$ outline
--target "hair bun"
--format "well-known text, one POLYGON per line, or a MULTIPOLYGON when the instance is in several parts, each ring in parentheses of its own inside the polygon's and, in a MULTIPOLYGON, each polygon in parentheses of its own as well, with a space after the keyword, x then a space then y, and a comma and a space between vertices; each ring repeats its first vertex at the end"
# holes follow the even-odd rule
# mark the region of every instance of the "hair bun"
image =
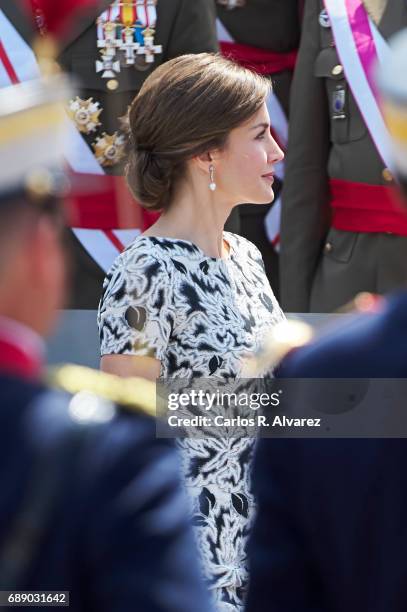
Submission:
POLYGON ((151 210, 162 210, 168 203, 171 195, 173 178, 176 166, 172 160, 165 159, 159 154, 150 149, 140 148, 137 147, 130 152, 126 169, 126 178, 129 186, 134 196, 138 200, 147 208, 151 210))

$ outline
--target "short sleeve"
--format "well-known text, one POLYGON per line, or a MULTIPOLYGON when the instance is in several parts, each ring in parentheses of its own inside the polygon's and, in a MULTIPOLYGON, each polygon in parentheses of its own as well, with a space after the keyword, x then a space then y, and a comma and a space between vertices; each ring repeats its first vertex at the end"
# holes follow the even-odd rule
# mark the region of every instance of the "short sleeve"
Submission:
POLYGON ((120 256, 105 279, 98 315, 98 322, 101 351, 101 355, 118 354, 149 356, 161 360, 167 347, 174 322, 174 309, 172 303, 172 270, 168 264, 151 253, 134 247, 120 256))

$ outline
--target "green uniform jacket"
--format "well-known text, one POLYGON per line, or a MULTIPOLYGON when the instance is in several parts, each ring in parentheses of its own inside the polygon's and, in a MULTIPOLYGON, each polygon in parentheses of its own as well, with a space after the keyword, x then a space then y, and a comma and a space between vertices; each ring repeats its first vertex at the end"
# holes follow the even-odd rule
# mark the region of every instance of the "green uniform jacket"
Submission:
MULTIPOLYGON (((290 115, 290 131, 283 196, 281 238, 280 273, 282 306, 289 312, 318 311, 332 311, 352 299, 357 292, 366 290, 381 293, 399 287, 407 278, 407 241, 405 237, 386 234, 370 234, 338 231, 330 227, 329 178, 379 185, 389 185, 385 178, 384 165, 375 147, 343 73, 335 75, 334 67, 340 64, 330 27, 322 27, 318 21, 323 4, 320 0, 307 0, 306 4, 300 50, 291 92, 290 115), (333 100, 338 87, 345 91, 344 119, 334 119, 333 100)), ((379 26, 382 35, 387 39, 395 32, 407 26, 407 6, 404 0, 389 0, 379 26)))

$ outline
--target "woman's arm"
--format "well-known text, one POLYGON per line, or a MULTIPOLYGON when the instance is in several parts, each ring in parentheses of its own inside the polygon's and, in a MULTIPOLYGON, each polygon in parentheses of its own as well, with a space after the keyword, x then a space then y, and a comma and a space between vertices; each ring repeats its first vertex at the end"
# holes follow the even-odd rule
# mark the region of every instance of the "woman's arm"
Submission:
POLYGON ((158 259, 150 242, 142 240, 118 257, 104 284, 104 291, 99 308, 98 320, 101 354, 101 371, 123 377, 141 377, 154 381, 160 376, 161 364, 166 352, 175 316, 175 310, 172 300, 172 270, 168 262, 158 259))
POLYGON ((127 355, 111 354, 102 356, 100 366, 102 371, 122 377, 142 377, 154 381, 159 377, 160 373, 161 362, 153 357, 127 355))

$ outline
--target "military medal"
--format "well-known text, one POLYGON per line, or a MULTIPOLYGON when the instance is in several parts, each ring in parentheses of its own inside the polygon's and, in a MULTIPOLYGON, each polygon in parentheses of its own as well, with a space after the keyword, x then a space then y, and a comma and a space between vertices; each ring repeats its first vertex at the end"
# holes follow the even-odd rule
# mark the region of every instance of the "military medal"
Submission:
POLYGON ((89 134, 95 131, 101 124, 99 120, 99 116, 102 111, 99 107, 99 102, 94 102, 92 97, 87 100, 83 100, 77 96, 76 98, 70 101, 68 108, 68 114, 75 123, 79 131, 85 134, 89 134))
POLYGON ((101 166, 106 167, 113 166, 123 159, 125 155, 125 149, 126 139, 124 135, 117 132, 111 135, 104 133, 96 139, 92 146, 97 160, 101 166))
MULTIPOLYGON (((102 57, 96 61, 96 70, 106 82, 106 86, 109 91, 116 91, 119 87, 119 82, 115 76, 124 68, 134 67, 139 70, 148 69, 154 62, 156 54, 162 53, 162 45, 156 45, 154 41, 157 16, 156 4, 158 0, 115 0, 99 17, 96 22, 97 28, 97 45, 102 57)), ((109 135, 105 132, 96 138, 92 145, 95 156, 100 165, 104 167, 110 167, 120 162, 125 156, 125 149, 126 137, 118 131, 109 135)), ((102 110, 92 99, 86 100, 76 99, 69 104, 69 113, 80 131, 85 134, 93 133, 100 125, 99 116, 102 110)))
POLYGON ((123 30, 123 41, 120 48, 125 54, 125 62, 126 66, 134 65, 135 61, 135 53, 141 45, 134 41, 134 29, 130 26, 126 26, 123 30))
POLYGON ((154 58, 155 54, 162 53, 162 45, 154 45, 154 40, 155 30, 151 27, 147 27, 143 32, 144 41, 144 45, 137 50, 137 55, 144 57, 146 64, 154 63, 154 58))
POLYGON ((101 60, 96 61, 96 71, 102 73, 102 78, 111 79, 107 84, 109 89, 115 90, 108 85, 122 67, 132 66, 142 70, 148 68, 154 61, 155 55, 162 53, 162 46, 154 43, 155 30, 157 18, 156 4, 158 0, 115 0, 108 9, 101 14, 97 21, 97 45, 102 54, 101 60))
POLYGON ((107 78, 111 79, 111 78, 115 77, 116 73, 120 72, 120 61, 113 61, 111 57, 106 54, 102 54, 102 60, 96 60, 96 72, 103 72, 102 78, 107 78))
POLYGON ((118 7, 113 5, 100 16, 97 21, 97 46, 102 55, 102 59, 96 61, 96 73, 102 72, 102 78, 110 79, 114 77, 116 73, 120 72, 120 61, 116 58, 117 50, 122 42, 117 37, 117 30, 115 21, 119 14, 118 7))
POLYGON ((156 6, 157 0, 136 0, 136 17, 135 28, 136 39, 140 46, 137 50, 137 58, 135 63, 135 67, 142 70, 147 68, 155 61, 155 55, 162 53, 162 45, 156 45, 154 41, 157 16, 156 6))
POLYGON ((246 0, 218 0, 218 4, 219 4, 230 10, 243 7, 246 3, 246 0))
POLYGON ((132 0, 128 1, 122 0, 120 7, 120 20, 122 28, 120 49, 124 54, 124 61, 126 66, 134 66, 135 62, 135 52, 139 49, 141 41, 136 38, 135 26, 137 19, 137 13, 136 6, 132 0))

